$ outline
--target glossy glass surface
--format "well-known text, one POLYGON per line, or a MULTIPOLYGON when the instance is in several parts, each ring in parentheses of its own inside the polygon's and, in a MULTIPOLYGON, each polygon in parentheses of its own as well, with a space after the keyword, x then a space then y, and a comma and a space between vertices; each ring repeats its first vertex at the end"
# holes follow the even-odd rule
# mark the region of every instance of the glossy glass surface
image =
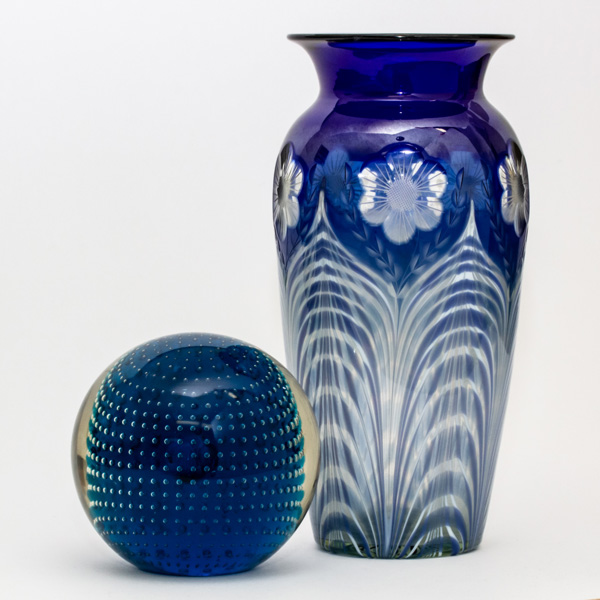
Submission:
POLYGON ((292 376, 267 354, 238 340, 204 334, 184 334, 151 340, 122 356, 99 377, 84 400, 76 425, 73 442, 73 465, 78 492, 83 505, 96 530, 118 554, 143 570, 180 575, 216 575, 248 570, 269 557, 291 536, 304 516, 313 494, 320 459, 317 427, 306 397, 292 376))
POLYGON ((513 130, 482 95, 482 79, 493 51, 512 36, 472 35, 365 35, 290 36, 308 51, 317 68, 322 89, 316 103, 296 122, 286 137, 275 167, 273 202, 288 361, 310 398, 321 430, 321 475, 311 515, 316 539, 326 550, 370 557, 438 556, 470 551, 480 543, 485 523, 509 385, 529 210, 529 185, 526 163, 513 130))

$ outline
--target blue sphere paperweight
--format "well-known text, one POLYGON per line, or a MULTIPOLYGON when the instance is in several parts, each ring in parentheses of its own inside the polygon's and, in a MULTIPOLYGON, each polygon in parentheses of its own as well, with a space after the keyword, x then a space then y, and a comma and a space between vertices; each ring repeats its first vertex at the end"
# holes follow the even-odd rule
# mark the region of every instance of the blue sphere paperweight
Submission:
POLYGON ((101 374, 86 396, 76 422, 72 450, 75 481, 82 504, 96 530, 118 554, 142 570, 168 574, 199 576, 226 574, 248 570, 267 559, 288 540, 305 515, 313 495, 319 464, 319 438, 317 425, 308 400, 296 380, 282 365, 260 350, 236 339, 206 334, 180 334, 152 340, 126 353, 101 374))

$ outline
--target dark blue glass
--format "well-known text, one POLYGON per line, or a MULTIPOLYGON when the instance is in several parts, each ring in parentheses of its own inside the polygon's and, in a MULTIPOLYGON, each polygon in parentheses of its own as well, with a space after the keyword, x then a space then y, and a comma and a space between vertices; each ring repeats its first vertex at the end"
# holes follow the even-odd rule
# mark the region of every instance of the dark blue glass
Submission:
POLYGON ((529 185, 526 163, 513 130, 482 94, 482 81, 492 53, 513 36, 475 35, 299 35, 289 36, 304 47, 317 67, 321 88, 316 102, 297 120, 287 135, 276 162, 273 201, 288 362, 312 401, 321 431, 322 472, 311 514, 316 540, 327 550, 361 556, 394 558, 456 554, 477 548, 483 533, 508 392, 529 212, 529 185))
POLYGON ((199 334, 187 334, 157 339, 140 346, 120 358, 95 384, 82 408, 74 439, 76 476, 84 506, 97 531, 117 553, 143 570, 182 575, 209 575, 248 570, 271 555, 290 537, 302 517, 312 484, 305 481, 305 440, 296 399, 283 371, 264 352, 233 339, 199 334))

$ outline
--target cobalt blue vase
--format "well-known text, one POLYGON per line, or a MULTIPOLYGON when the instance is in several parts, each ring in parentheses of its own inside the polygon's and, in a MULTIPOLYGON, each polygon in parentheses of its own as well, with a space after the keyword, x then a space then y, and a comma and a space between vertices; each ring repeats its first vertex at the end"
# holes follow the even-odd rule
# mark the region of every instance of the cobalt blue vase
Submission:
POLYGON ((513 36, 505 35, 290 35, 308 51, 318 71, 321 87, 319 98, 289 131, 277 160, 274 179, 273 206, 282 295, 282 307, 288 364, 306 391, 315 411, 321 435, 321 473, 311 514, 315 538, 327 551, 369 557, 401 558, 452 555, 473 550, 480 543, 486 519, 509 386, 529 212, 529 188, 526 164, 514 131, 482 95, 482 80, 492 53, 513 36))

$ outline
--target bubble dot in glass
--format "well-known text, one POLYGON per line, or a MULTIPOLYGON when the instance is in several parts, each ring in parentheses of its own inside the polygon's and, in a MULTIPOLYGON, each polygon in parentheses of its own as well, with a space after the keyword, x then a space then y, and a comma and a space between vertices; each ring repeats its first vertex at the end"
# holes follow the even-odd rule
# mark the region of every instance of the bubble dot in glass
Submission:
POLYGON ((206 334, 183 334, 154 339, 126 353, 103 372, 87 394, 76 421, 72 451, 74 473, 78 492, 85 510, 99 535, 121 556, 144 571, 195 576, 234 573, 251 569, 277 551, 291 536, 306 513, 314 491, 319 461, 318 430, 309 402, 295 379, 283 366, 263 352, 236 339, 206 334))

